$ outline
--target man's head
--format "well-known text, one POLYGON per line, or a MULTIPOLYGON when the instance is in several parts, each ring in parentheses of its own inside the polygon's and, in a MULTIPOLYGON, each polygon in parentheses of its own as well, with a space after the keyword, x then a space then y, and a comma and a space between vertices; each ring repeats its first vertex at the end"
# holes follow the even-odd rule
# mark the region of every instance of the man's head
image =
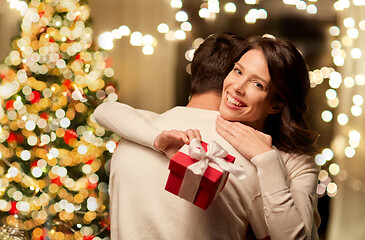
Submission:
POLYGON ((213 91, 217 93, 220 97, 222 91, 223 81, 232 68, 235 60, 240 52, 240 48, 242 48, 244 39, 235 34, 229 33, 218 33, 209 36, 199 47, 195 52, 191 65, 191 73, 192 77, 191 88, 191 95, 200 94, 213 91))

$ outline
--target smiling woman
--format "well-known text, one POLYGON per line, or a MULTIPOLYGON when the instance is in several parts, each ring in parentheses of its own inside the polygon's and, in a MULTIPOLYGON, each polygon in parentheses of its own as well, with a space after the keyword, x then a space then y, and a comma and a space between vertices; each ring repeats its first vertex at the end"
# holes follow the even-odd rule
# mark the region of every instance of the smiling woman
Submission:
MULTIPOLYGON (((319 170, 311 156, 315 151, 314 146, 317 138, 317 134, 309 130, 305 117, 310 84, 307 67, 302 56, 293 44, 287 41, 278 39, 262 37, 252 37, 242 43, 243 49, 231 72, 227 76, 224 81, 221 101, 219 109, 220 116, 216 120, 216 130, 227 141, 248 161, 254 165, 256 170, 248 176, 257 176, 259 184, 259 190, 263 205, 256 208, 262 209, 269 234, 272 239, 318 239, 319 215, 317 209, 317 182, 319 170)), ((200 133, 188 130, 180 133, 164 131, 155 138, 155 149, 166 152, 171 148, 165 143, 171 141, 171 147, 175 147, 177 141, 182 138, 181 145, 188 144, 192 138, 201 139, 200 133)), ((251 222, 252 228, 257 227, 251 222)), ((255 188, 253 184, 249 188, 255 188)))
POLYGON ((308 130, 308 126, 306 122, 305 117, 308 107, 308 96, 310 87, 310 83, 307 66, 302 56, 296 48, 296 47, 287 41, 263 37, 254 37, 247 40, 242 53, 242 57, 236 62, 235 66, 224 82, 224 86, 220 108, 220 112, 223 118, 227 120, 241 122, 258 130, 265 132, 273 137, 273 144, 280 149, 287 151, 310 154, 315 152, 313 145, 319 135, 308 130))
POLYGON ((277 106, 276 104, 271 102, 269 91, 271 82, 265 57, 261 50, 250 50, 236 63, 233 70, 229 73, 224 82, 222 96, 223 100, 220 105, 220 113, 223 118, 230 121, 238 121, 259 130, 264 130, 264 125, 269 114, 277 113, 279 109, 275 110, 277 106), (262 119, 261 122, 257 120, 262 119))

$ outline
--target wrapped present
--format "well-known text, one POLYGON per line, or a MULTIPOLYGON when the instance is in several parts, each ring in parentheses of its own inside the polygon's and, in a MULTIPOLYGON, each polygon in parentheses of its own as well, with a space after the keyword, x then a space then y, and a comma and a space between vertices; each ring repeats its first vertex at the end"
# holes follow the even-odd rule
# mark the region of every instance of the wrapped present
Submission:
POLYGON ((166 185, 165 189, 170 192, 178 196, 191 202, 195 205, 203 209, 207 209, 212 202, 224 187, 227 180, 229 172, 241 179, 245 177, 242 167, 233 164, 235 157, 230 155, 217 143, 213 141, 213 142, 209 144, 193 139, 189 145, 185 145, 171 158, 169 166, 170 173, 166 185))

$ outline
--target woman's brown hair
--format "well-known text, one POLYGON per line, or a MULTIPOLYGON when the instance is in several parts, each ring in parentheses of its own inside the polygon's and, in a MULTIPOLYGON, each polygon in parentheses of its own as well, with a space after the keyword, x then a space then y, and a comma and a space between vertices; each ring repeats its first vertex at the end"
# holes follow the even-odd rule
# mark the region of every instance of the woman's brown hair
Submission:
POLYGON ((271 79, 272 87, 272 101, 277 101, 282 103, 281 113, 269 115, 265 128, 265 133, 271 135, 274 144, 278 149, 288 152, 299 153, 312 155, 316 152, 315 147, 315 143, 318 137, 317 133, 310 130, 305 118, 308 108, 308 98, 310 87, 309 75, 307 66, 301 54, 293 44, 285 40, 265 37, 253 37, 246 40, 241 56, 248 51, 252 49, 258 49, 262 50, 266 58, 271 79))

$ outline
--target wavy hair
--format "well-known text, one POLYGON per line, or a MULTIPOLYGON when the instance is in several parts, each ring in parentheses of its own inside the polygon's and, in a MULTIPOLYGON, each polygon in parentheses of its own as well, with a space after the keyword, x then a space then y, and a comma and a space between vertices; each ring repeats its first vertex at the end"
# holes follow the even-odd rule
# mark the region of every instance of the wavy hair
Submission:
POLYGON ((255 36, 250 38, 245 41, 243 50, 240 56, 253 49, 257 49, 262 50, 266 58, 270 76, 272 90, 270 94, 272 101, 277 101, 283 103, 281 113, 269 115, 265 125, 265 133, 271 135, 274 145, 279 149, 283 151, 296 153, 313 155, 316 151, 315 144, 319 135, 315 132, 310 130, 305 117, 308 110, 308 98, 310 87, 308 68, 301 54, 294 45, 288 41, 271 37, 259 37, 255 36))

